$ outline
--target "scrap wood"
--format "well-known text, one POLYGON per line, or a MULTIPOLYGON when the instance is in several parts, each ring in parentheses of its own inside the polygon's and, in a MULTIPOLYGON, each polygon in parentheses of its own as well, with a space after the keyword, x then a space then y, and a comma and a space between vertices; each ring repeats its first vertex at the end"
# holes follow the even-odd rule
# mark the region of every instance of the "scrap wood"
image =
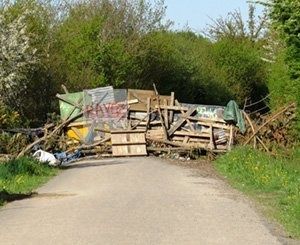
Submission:
MULTIPOLYGON (((171 92, 170 105, 170 106, 174 106, 175 100, 175 93, 173 92, 171 92)), ((171 110, 170 109, 169 116, 169 124, 171 125, 173 122, 174 112, 171 110)))
MULTIPOLYGON (((186 119, 187 122, 192 131, 196 131, 195 130, 192 124, 190 123, 192 122, 188 119, 186 119)), ((176 100, 175 99, 175 104, 180 107, 181 107, 180 103, 176 100)), ((184 112, 181 108, 180 110, 182 115, 184 115, 184 112)))
POLYGON ((31 150, 34 146, 39 144, 43 142, 47 143, 47 140, 51 139, 53 136, 61 130, 67 125, 74 120, 83 115, 83 112, 82 112, 77 115, 64 121, 60 124, 54 128, 54 129, 50 134, 46 134, 41 138, 37 139, 37 140, 30 144, 20 152, 17 156, 17 158, 24 156, 24 154, 31 150))
POLYGON ((131 99, 133 100, 128 100, 127 103, 129 105, 135 104, 139 102, 139 100, 137 99, 131 99))
MULTIPOLYGON (((188 116, 187 119, 194 121, 197 121, 205 123, 212 123, 216 124, 216 128, 218 125, 218 123, 224 125, 225 127, 226 122, 224 120, 215 118, 214 119, 208 118, 203 118, 203 117, 201 118, 188 116)), ((228 125, 227 127, 229 127, 228 125)))
POLYGON ((180 136, 198 137, 201 138, 210 138, 210 133, 197 132, 185 131, 175 131, 173 135, 180 136))
POLYGON ((216 148, 214 138, 213 130, 213 126, 211 124, 210 126, 210 141, 208 147, 211 151, 212 150, 216 148))
MULTIPOLYGON (((244 111, 242 111, 242 112, 244 116, 248 122, 252 130, 253 135, 255 133, 255 129, 253 124, 248 114, 244 111)), ((256 141, 257 137, 254 137, 254 148, 256 148, 256 141)))
POLYGON ((157 104, 156 106, 154 107, 158 109, 159 106, 160 108, 161 109, 166 109, 171 111, 169 112, 176 111, 186 111, 190 108, 186 107, 184 107, 180 105, 170 106, 172 105, 165 105, 165 104, 158 106, 157 104))
POLYGON ((155 82, 154 84, 153 82, 153 87, 156 95, 158 107, 158 111, 160 118, 160 119, 162 126, 164 134, 164 138, 167 140, 169 136, 168 133, 168 132, 164 123, 163 116, 162 118, 162 113, 160 107, 160 100, 158 92, 156 88, 155 82))
POLYGON ((146 126, 146 130, 148 129, 151 119, 151 113, 150 115, 151 105, 151 99, 149 96, 147 99, 147 115, 146 126))
POLYGON ((231 125, 230 128, 230 134, 228 144, 228 150, 231 150, 231 146, 233 145, 233 125, 231 125))
POLYGON ((140 125, 143 121, 149 117, 150 117, 151 114, 157 111, 157 109, 150 111, 150 113, 146 113, 148 114, 143 118, 138 121, 135 125, 130 128, 131 130, 134 129, 140 125))
POLYGON ((65 93, 66 94, 70 93, 69 92, 65 85, 63 83, 61 86, 65 93))
MULTIPOLYGON (((166 108, 164 110, 164 118, 166 129, 170 128, 169 127, 169 120, 168 115, 169 117, 168 109, 166 108)), ((165 106, 167 107, 167 100, 165 99, 164 98, 163 102, 165 106)))
POLYGON ((110 141, 111 137, 109 136, 108 136, 103 139, 92 144, 83 144, 79 146, 74 147, 68 150, 67 153, 69 153, 76 150, 86 150, 94 148, 98 146, 103 145, 107 142, 110 141))
POLYGON ((195 108, 190 108, 175 124, 175 125, 168 130, 168 133, 170 136, 177 130, 186 122, 186 118, 192 115, 196 110, 195 108))
POLYGON ((269 153, 269 149, 267 147, 263 142, 258 136, 254 137, 258 139, 257 140, 261 143, 263 147, 266 151, 267 152, 269 153))
POLYGON ((147 146, 147 151, 152 152, 163 152, 178 151, 191 151, 191 149, 187 149, 186 147, 153 147, 149 146, 148 148, 147 146))
POLYGON ((201 126, 210 127, 211 124, 214 128, 222 129, 227 130, 231 129, 230 128, 230 126, 225 124, 225 121, 224 123, 214 122, 210 120, 208 120, 201 118, 192 117, 188 117, 188 119, 192 121, 196 121, 196 125, 197 124, 201 126))
POLYGON ((260 130, 268 124, 277 119, 280 115, 284 113, 289 109, 292 107, 294 107, 297 105, 294 103, 291 104, 285 107, 278 112, 276 113, 267 120, 256 130, 255 131, 252 135, 244 144, 245 145, 247 145, 260 131, 260 130))

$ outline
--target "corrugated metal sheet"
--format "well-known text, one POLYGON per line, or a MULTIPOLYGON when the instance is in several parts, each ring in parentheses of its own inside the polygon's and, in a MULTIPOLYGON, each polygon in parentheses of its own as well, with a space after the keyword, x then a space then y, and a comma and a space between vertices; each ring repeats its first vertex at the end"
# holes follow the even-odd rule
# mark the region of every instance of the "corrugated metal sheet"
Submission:
POLYGON ((98 104, 105 104, 110 103, 115 101, 114 97, 114 93, 112 85, 107 87, 96 88, 94 89, 88 90, 84 90, 85 100, 85 105, 98 104))
POLYGON ((114 89, 114 96, 115 102, 120 102, 127 101, 127 89, 114 89))

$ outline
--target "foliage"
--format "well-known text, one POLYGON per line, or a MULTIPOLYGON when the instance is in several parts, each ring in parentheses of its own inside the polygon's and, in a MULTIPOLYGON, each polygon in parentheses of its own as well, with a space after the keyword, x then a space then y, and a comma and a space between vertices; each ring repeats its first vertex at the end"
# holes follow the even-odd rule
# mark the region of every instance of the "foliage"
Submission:
POLYGON ((17 111, 13 111, 7 107, 4 103, 0 101, 0 127, 1 129, 8 128, 12 128, 20 126, 21 121, 20 116, 17 111))
POLYGON ((273 210, 275 216, 287 229, 290 233, 297 237, 300 237, 300 180, 300 174, 299 159, 300 161, 299 149, 294 152, 290 158, 275 158, 268 155, 257 150, 254 150, 247 147, 239 147, 216 160, 215 165, 218 170, 229 179, 232 184, 242 190, 259 197, 268 208, 273 210))
MULTIPOLYGON (((31 125, 36 125, 45 120, 46 112, 53 109, 53 104, 49 103, 57 91, 57 86, 53 79, 52 73, 49 69, 49 50, 51 46, 53 33, 54 19, 54 11, 49 1, 23 0, 17 1, 8 1, 0 10, 6 21, 7 25, 13 25, 16 21, 21 19, 23 27, 22 33, 26 38, 26 49, 21 49, 23 44, 21 46, 17 44, 20 50, 14 50, 22 56, 26 55, 29 51, 32 57, 28 57, 29 64, 26 64, 18 81, 18 86, 12 87, 13 95, 8 97, 9 93, 4 95, 6 106, 18 112, 23 120, 30 120, 31 125)), ((12 63, 12 57, 6 61, 12 63)), ((6 25, 6 32, 8 30, 6 25)))
MULTIPOLYGON (((273 68, 273 72, 270 81, 271 92, 275 94, 272 98, 272 102, 273 106, 280 106, 283 102, 290 101, 296 101, 299 105, 300 101, 300 38, 299 33, 300 29, 299 25, 300 19, 300 1, 282 0, 270 0, 268 5, 273 28, 277 31, 283 43, 283 47, 273 68), (283 69, 284 74, 283 78, 280 73, 283 69), (280 96, 285 99, 279 99, 280 96)), ((295 127, 298 135, 300 131, 300 114, 298 108, 298 122, 295 127)))
POLYGON ((242 106, 245 100, 245 99, 249 97, 253 100, 258 100, 266 94, 267 94, 267 68, 265 63, 261 58, 262 53, 250 40, 244 40, 222 39, 213 45, 213 59, 217 66, 218 70, 223 72, 224 76, 220 78, 220 83, 223 83, 226 88, 227 86, 229 93, 229 98, 234 99, 242 106))
POLYGON ((216 43, 190 31, 175 32, 169 30, 170 22, 164 18, 166 9, 163 0, 151 4, 148 0, 125 1, 121 0, 79 0, 73 1, 68 4, 62 1, 42 0, 24 0, 12 1, 8 0, 0 9, 9 24, 21 17, 25 28, 23 33, 28 39, 28 48, 24 52, 35 51, 34 55, 39 59, 25 70, 19 83, 24 85, 22 89, 13 89, 18 95, 16 100, 5 101, 6 106, 19 113, 21 119, 30 121, 31 126, 37 126, 46 120, 47 113, 56 111, 58 107, 54 96, 59 90, 59 85, 65 84, 71 92, 101 86, 112 85, 116 87, 152 89, 152 82, 156 83, 160 92, 168 94, 172 91, 176 91, 176 97, 184 102, 214 104, 225 105, 230 99, 234 99, 243 104, 245 97, 251 96, 253 100, 266 94, 267 72, 265 63, 261 60, 263 56, 262 47, 263 43, 259 41, 264 35, 265 21, 264 17, 260 20, 254 16, 254 6, 250 7, 248 24, 242 21, 238 12, 233 12, 229 22, 237 29, 234 35, 229 34, 218 36, 216 43), (22 17, 26 12, 31 14, 22 17))
POLYGON ((49 178, 57 173, 57 170, 46 165, 42 164, 36 160, 29 158, 23 157, 25 158, 16 159, 0 164, 0 203, 3 204, 9 196, 24 194, 28 194, 40 185, 46 182, 49 178))
POLYGON ((30 37, 27 35, 26 30, 27 26, 25 20, 26 16, 31 15, 30 11, 26 11, 21 15, 14 19, 10 20, 7 14, 7 10, 3 10, 0 14, 0 46, 1 50, 0 55, 0 95, 3 101, 4 101, 9 105, 15 104, 16 106, 20 106, 20 94, 26 89, 28 81, 26 79, 27 72, 38 62, 38 58, 36 54, 36 50, 30 46, 30 37))
POLYGON ((179 34, 168 32, 157 32, 146 35, 141 41, 139 47, 139 53, 137 57, 137 62, 141 68, 136 80, 136 86, 146 89, 152 89, 152 84, 156 83, 161 94, 168 94, 172 91, 176 92, 178 98, 188 102, 189 101, 194 101, 192 91, 193 93, 192 75, 193 63, 191 63, 189 54, 191 54, 192 46, 194 41, 179 34))
POLYGON ((154 30, 167 29, 169 24, 163 24, 163 19, 165 12, 164 1, 159 1, 153 6, 149 3, 145 1, 130 1, 112 0, 106 1, 102 1, 82 1, 71 6, 66 17, 58 28, 56 36, 56 42, 53 48, 53 69, 60 80, 64 79, 69 87, 76 90, 98 86, 111 85, 120 86, 131 79, 132 75, 136 73, 138 68, 134 62, 134 58, 138 42, 143 35, 154 30))
POLYGON ((229 12, 225 18, 221 17, 214 20, 212 20, 212 24, 208 24, 206 30, 204 31, 206 35, 211 39, 216 41, 224 38, 228 38, 236 40, 239 39, 248 39, 254 42, 265 38, 268 22, 267 13, 264 11, 262 15, 256 16, 255 12, 256 8, 254 4, 249 4, 248 17, 247 23, 244 20, 240 10, 236 10, 229 12))

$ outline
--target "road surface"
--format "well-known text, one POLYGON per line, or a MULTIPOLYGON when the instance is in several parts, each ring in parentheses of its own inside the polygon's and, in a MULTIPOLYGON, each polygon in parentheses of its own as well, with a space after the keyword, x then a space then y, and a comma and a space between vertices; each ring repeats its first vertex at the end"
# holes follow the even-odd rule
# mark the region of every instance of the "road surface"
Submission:
POLYGON ((123 158, 102 160, 93 162, 76 164, 63 172, 37 191, 38 195, 32 198, 13 202, 0 209, 0 244, 15 244, 19 245, 34 244, 101 244, 173 244, 223 244, 238 245, 253 244, 266 245, 281 244, 277 238, 272 234, 263 218, 256 212, 248 201, 218 178, 202 177, 193 170, 170 164, 157 158, 123 158))

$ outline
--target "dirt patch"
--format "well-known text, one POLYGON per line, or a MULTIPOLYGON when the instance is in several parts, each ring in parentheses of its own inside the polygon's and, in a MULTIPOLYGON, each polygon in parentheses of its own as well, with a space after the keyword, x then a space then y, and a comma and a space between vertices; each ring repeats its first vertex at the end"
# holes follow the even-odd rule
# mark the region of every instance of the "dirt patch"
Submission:
POLYGON ((211 161, 208 160, 204 158, 199 159, 195 160, 189 160, 185 159, 183 160, 167 158, 162 158, 162 159, 171 164, 195 170, 197 171, 194 173, 196 176, 214 178, 220 178, 220 176, 216 171, 211 161))

